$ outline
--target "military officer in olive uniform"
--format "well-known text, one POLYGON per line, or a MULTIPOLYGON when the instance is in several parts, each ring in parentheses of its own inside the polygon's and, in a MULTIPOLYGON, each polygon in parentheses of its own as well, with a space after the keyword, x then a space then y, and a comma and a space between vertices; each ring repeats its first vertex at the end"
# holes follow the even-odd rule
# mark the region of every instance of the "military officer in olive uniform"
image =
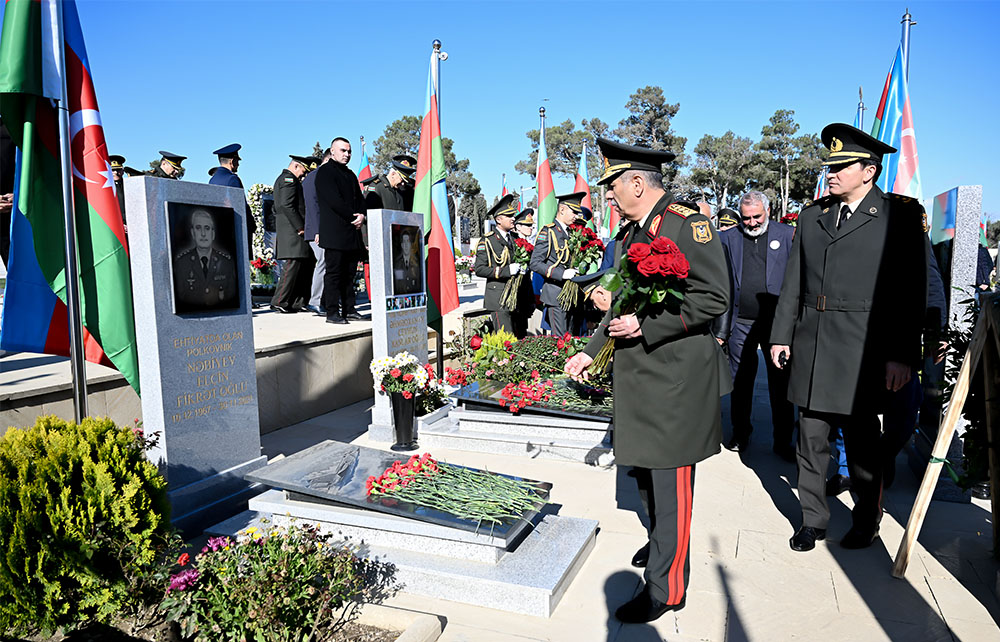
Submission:
POLYGON ((799 495, 803 523, 789 542, 794 551, 808 551, 825 537, 830 514, 825 495, 830 428, 843 427, 852 487, 858 497, 852 512, 853 525, 841 541, 842 548, 868 548, 877 536, 881 517, 882 463, 879 442, 881 429, 878 417, 889 393, 901 389, 915 373, 921 357, 921 334, 927 295, 923 208, 915 199, 882 192, 876 185, 883 155, 897 150, 846 124, 829 124, 821 133, 822 141, 829 149, 829 194, 801 212, 770 336, 771 357, 776 366, 790 369, 788 399, 800 408, 800 433, 797 450, 799 495))
POLYGON ((158 178, 177 179, 184 170, 181 163, 188 157, 161 150, 161 160, 159 165, 155 168, 146 173, 147 175, 158 178))
POLYGON ((237 280, 234 260, 230 254, 214 246, 216 235, 216 226, 213 215, 204 209, 195 209, 190 216, 190 235, 195 245, 180 252, 173 259, 173 271, 176 311, 180 313, 222 308, 231 308, 238 306, 237 280))
POLYGON ((508 281, 521 270, 521 265, 511 262, 516 248, 513 230, 517 210, 513 203, 513 195, 508 194, 500 199, 487 213, 495 222, 494 230, 482 237, 477 245, 473 272, 478 276, 486 279, 486 287, 484 295, 484 308, 490 312, 492 325, 496 331, 503 329, 516 335, 514 322, 510 310, 501 305, 500 299, 508 281))
MULTIPOLYGON (((380 208, 399 211, 408 211, 405 197, 406 187, 411 180, 416 168, 409 165, 408 156, 395 156, 392 162, 392 166, 388 173, 379 176, 377 180, 370 182, 371 190, 366 196, 366 206, 370 209, 380 208)), ((412 206, 412 199, 409 205, 412 206)))
POLYGON ((728 377, 728 364, 709 328, 709 322, 729 307, 729 280, 723 248, 709 219, 689 205, 678 203, 662 186, 661 165, 675 158, 673 153, 619 144, 598 137, 598 143, 605 158, 605 170, 599 183, 608 186, 607 196, 614 201, 625 223, 617 238, 614 266, 620 266, 630 246, 663 237, 672 240, 686 256, 691 268, 683 286, 683 301, 648 306, 640 313, 615 316, 612 307, 583 352, 568 360, 565 371, 576 378, 582 376, 609 337, 615 338, 613 358, 614 396, 614 452, 617 464, 634 467, 640 497, 650 519, 649 543, 637 552, 631 563, 645 567, 643 592, 616 610, 616 617, 623 622, 647 622, 684 607, 690 571, 689 548, 695 465, 721 450, 721 420, 720 391, 728 391, 721 377, 728 377))
POLYGON ((529 265, 531 270, 541 275, 544 281, 541 291, 541 298, 553 336, 561 336, 568 332, 572 332, 580 326, 580 311, 578 307, 568 311, 562 309, 558 301, 558 297, 565 281, 572 279, 578 273, 571 265, 571 252, 569 246, 570 233, 567 228, 583 215, 581 202, 586 193, 579 192, 557 196, 558 208, 555 221, 542 227, 538 233, 529 265))
POLYGON ((124 182, 124 165, 126 158, 120 155, 109 155, 108 159, 111 166, 115 187, 116 196, 119 204, 123 226, 127 234, 127 225, 125 213, 124 182))
POLYGON ((292 313, 307 305, 311 292, 312 277, 315 258, 304 235, 305 221, 305 202, 301 181, 307 172, 311 161, 310 157, 290 155, 291 161, 278 177, 274 185, 274 205, 277 236, 275 258, 284 261, 281 276, 271 302, 270 309, 282 313, 292 313))

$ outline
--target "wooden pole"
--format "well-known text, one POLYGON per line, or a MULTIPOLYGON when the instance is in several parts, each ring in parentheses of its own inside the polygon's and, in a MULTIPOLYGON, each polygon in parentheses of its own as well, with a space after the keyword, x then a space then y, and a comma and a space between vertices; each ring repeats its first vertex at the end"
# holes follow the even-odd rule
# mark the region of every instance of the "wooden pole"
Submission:
POLYGON ((946 415, 939 429, 931 454, 931 460, 928 464, 909 518, 904 536, 897 552, 892 572, 893 577, 903 578, 915 543, 928 509, 943 463, 939 460, 943 460, 947 454, 967 397, 971 378, 977 364, 990 328, 990 313, 981 313, 977 322, 950 399, 946 415))

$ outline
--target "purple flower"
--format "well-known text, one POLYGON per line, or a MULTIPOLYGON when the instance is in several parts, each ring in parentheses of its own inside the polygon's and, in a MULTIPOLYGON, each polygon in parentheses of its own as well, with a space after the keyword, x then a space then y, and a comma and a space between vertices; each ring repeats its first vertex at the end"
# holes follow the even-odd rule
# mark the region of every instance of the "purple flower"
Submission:
POLYGON ((177 591, 183 591, 193 586, 196 582, 199 576, 199 572, 195 569, 188 569, 175 574, 170 577, 170 585, 166 592, 177 591))
POLYGON ((221 550, 230 545, 231 543, 230 539, 224 535, 220 537, 210 537, 206 543, 206 547, 201 550, 206 553, 209 548, 214 552, 221 550))

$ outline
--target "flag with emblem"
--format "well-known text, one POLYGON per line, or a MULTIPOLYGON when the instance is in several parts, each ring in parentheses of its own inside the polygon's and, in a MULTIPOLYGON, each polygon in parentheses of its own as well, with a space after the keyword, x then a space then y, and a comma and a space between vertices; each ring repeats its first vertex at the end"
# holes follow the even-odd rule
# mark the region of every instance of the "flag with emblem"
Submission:
MULTIPOLYGON (((581 201, 581 206, 587 208, 593 213, 592 203, 589 185, 587 179, 587 166, 586 162, 587 152, 587 144, 584 140, 582 153, 577 173, 575 179, 574 192, 582 192, 586 194, 581 201)), ((595 232, 597 231, 595 222, 593 216, 587 224, 587 227, 595 232)))
POLYGON ((65 73, 79 266, 81 312, 85 359, 117 368, 138 393, 139 388, 128 252, 98 105, 75 1, 63 2, 63 34, 55 31, 55 0, 7 0, 0 46, 0 115, 18 149, 10 258, 0 330, 1 349, 69 355, 69 339, 66 300, 65 228, 62 195, 58 114, 50 98, 59 99, 65 73), (59 42, 65 42, 65 71, 60 70, 59 42))
POLYGON ((424 214, 424 222, 427 289, 429 294, 427 310, 428 324, 437 327, 442 316, 459 307, 459 300, 450 215, 447 198, 446 177, 440 122, 438 96, 437 51, 431 53, 431 61, 427 84, 427 95, 420 133, 413 211, 424 214))
POLYGON ((357 175, 360 185, 362 181, 371 177, 372 176, 372 172, 369 160, 366 151, 364 138, 361 136, 361 146, 362 150, 359 168, 357 175))
POLYGON ((884 192, 892 192, 922 200, 922 193, 917 150, 912 112, 903 60, 902 44, 900 44, 888 74, 876 113, 871 134, 879 140, 894 147, 900 151, 885 156, 883 160, 883 171, 877 183, 884 192))
POLYGON ((539 230, 544 226, 554 221, 557 210, 557 204, 554 192, 553 181, 545 144, 544 125, 540 130, 540 136, 537 160, 536 173, 537 194, 536 223, 539 230))

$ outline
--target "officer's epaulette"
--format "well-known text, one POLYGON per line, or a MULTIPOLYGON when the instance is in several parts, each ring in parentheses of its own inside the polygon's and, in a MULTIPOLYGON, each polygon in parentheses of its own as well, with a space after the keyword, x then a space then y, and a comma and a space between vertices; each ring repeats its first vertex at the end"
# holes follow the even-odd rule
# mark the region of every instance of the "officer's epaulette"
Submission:
POLYGON ((666 210, 685 219, 692 215, 700 213, 697 209, 693 209, 680 203, 671 203, 666 210))
POLYGON ((192 247, 181 251, 176 257, 176 258, 180 258, 186 255, 191 252, 196 248, 192 247))
POLYGON ((231 257, 227 252, 217 249, 212 248, 215 253, 228 260, 231 260, 231 257))
POLYGON ((814 206, 818 206, 821 208, 827 209, 832 205, 838 200, 836 196, 831 195, 827 195, 816 200, 810 205, 814 206))
POLYGON ((662 222, 662 215, 658 214, 653 217, 647 234, 650 238, 656 238, 660 226, 662 222))
POLYGON ((920 205, 919 201, 912 197, 889 192, 885 194, 888 199, 895 202, 910 206, 920 205))
POLYGON ((545 225, 540 229, 543 229, 550 228, 555 226, 555 222, 551 222, 551 223, 545 225))
POLYGON ((495 230, 493 230, 486 234, 483 238, 489 238, 495 235, 496 234, 495 230))

